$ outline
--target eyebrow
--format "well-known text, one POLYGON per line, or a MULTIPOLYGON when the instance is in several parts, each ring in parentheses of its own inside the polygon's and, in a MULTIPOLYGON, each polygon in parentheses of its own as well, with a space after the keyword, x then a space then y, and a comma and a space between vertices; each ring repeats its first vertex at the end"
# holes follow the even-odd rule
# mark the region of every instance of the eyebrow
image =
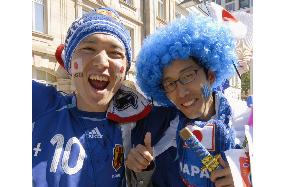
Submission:
POLYGON ((193 69, 192 67, 194 67, 194 65, 191 65, 181 70, 179 73, 183 73, 188 70, 192 68, 193 69))
POLYGON ((114 49, 118 49, 122 51, 122 52, 126 51, 124 47, 114 44, 110 44, 112 45, 110 47, 114 49))
MULTIPOLYGON (((125 48, 119 45, 115 44, 111 43, 113 44, 110 44, 110 47, 113 49, 118 49, 122 51, 125 51, 125 48)), ((88 40, 81 42, 83 43, 86 44, 84 43, 91 44, 97 44, 98 43, 95 39, 92 39, 88 40)))
MULTIPOLYGON (((185 68, 179 71, 179 75, 190 69, 196 65, 191 65, 189 66, 188 66, 185 68)), ((169 77, 164 78, 162 81, 166 81, 172 78, 169 77)))
POLYGON ((90 39, 92 38, 85 40, 82 41, 82 43, 89 43, 96 44, 96 39, 90 39))

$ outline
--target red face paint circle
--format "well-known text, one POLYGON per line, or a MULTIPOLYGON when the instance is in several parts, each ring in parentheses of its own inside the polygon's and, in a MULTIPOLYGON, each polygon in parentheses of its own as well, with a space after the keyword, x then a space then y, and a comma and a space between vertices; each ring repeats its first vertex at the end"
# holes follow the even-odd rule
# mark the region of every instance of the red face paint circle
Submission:
POLYGON ((121 67, 119 72, 122 73, 124 72, 124 66, 121 67))
POLYGON ((202 132, 198 130, 194 130, 192 133, 194 134, 199 141, 202 141, 203 137, 202 133, 200 133, 202 132))
POLYGON ((78 63, 76 61, 74 64, 74 68, 77 69, 78 69, 78 63))

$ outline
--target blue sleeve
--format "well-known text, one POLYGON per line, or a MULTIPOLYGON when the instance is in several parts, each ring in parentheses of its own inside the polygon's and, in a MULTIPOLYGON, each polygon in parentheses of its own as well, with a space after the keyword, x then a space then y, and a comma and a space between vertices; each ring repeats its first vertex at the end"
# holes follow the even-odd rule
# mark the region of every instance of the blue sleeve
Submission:
POLYGON ((156 144, 162 137, 169 126, 170 125, 170 121, 174 119, 176 115, 176 109, 174 108, 168 107, 155 106, 152 110, 148 116, 141 120, 140 120, 136 123, 136 127, 132 130, 131 136, 132 144, 136 145, 139 144, 144 144, 144 139, 145 135, 147 132, 151 132, 151 138, 152 146, 156 144))
POLYGON ((56 106, 59 101, 59 95, 57 91, 53 86, 44 84, 34 81, 32 81, 32 119, 33 121, 43 113, 46 112, 56 106))

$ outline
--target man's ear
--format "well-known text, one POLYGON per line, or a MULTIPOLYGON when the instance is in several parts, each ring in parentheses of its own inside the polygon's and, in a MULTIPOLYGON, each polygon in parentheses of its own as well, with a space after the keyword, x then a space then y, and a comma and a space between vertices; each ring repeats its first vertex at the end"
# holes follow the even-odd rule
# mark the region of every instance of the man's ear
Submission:
POLYGON ((208 74, 208 80, 211 86, 215 81, 216 79, 215 73, 213 71, 209 70, 208 71, 207 76, 208 74))

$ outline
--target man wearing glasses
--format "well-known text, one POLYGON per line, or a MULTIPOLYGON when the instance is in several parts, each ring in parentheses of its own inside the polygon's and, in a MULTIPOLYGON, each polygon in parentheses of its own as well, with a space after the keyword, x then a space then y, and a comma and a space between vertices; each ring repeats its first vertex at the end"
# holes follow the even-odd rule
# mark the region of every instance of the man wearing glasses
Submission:
MULTIPOLYGON (((136 63, 137 75, 137 82, 143 92, 160 105, 167 108, 163 108, 164 112, 159 116, 150 114, 149 118, 156 119, 157 123, 146 125, 137 125, 132 132, 134 145, 143 143, 143 138, 146 132, 151 131, 155 168, 152 178, 153 186, 234 186, 231 172, 225 157, 224 151, 234 148, 239 148, 244 139, 243 129, 233 129, 247 123, 249 113, 245 103, 239 104, 238 107, 227 99, 221 92, 216 91, 221 84, 235 73, 233 63, 237 61, 235 51, 235 43, 228 30, 219 24, 204 16, 194 14, 184 19, 180 19, 165 27, 160 29, 145 40, 142 47, 136 63), (201 169, 202 165, 201 160, 192 152, 190 156, 185 159, 183 154, 185 149, 184 141, 180 139, 178 132, 185 127, 188 127, 205 148, 213 155, 221 154, 219 161, 222 167, 210 173, 201 169), (172 110, 176 110, 178 114, 173 114, 172 110)), ((127 167, 138 172, 141 162, 134 159, 137 151, 134 147, 130 152, 126 161, 127 167)), ((147 124, 146 118, 143 124, 147 124)))

